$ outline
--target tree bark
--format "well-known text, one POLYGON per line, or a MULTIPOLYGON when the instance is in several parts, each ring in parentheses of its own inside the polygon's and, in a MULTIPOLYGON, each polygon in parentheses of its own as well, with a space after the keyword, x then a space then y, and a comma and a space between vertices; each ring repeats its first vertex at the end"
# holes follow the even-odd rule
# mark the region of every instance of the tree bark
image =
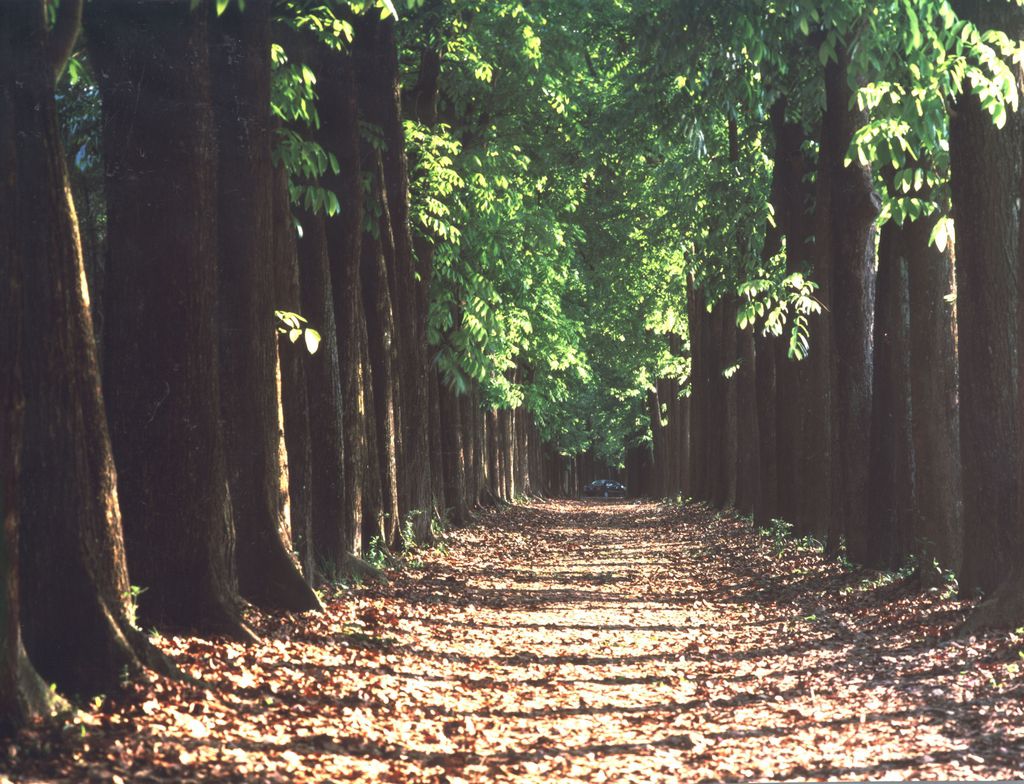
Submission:
POLYGON ((323 579, 334 580, 344 577, 348 556, 352 555, 350 537, 346 535, 346 498, 344 444, 344 404, 334 299, 324 217, 301 210, 296 213, 303 232, 298 243, 302 313, 321 334, 320 347, 307 366, 307 395, 311 426, 312 488, 312 526, 314 557, 317 569, 323 579))
MULTIPOLYGON (((309 355, 301 341, 293 343, 283 334, 278 342, 282 405, 287 461, 289 514, 292 544, 306 578, 311 584, 316 580, 312 520, 312 457, 310 412, 307 390, 306 362, 309 355)), ((275 307, 294 314, 302 312, 296 231, 291 211, 287 172, 282 164, 275 168, 273 200, 273 235, 275 307)))
MULTIPOLYGON (((808 269, 807 256, 811 246, 808 241, 813 232, 807 210, 812 196, 806 179, 810 167, 803 150, 806 134, 801 123, 785 119, 786 103, 782 99, 773 106, 771 116, 776 143, 775 160, 779 178, 773 182, 773 202, 776 206, 776 215, 785 238, 786 273, 790 274, 808 269)), ((802 383, 807 368, 788 357, 789 340, 787 334, 782 340, 771 341, 775 350, 776 424, 775 428, 777 456, 777 515, 798 528, 801 482, 800 466, 803 416, 802 383)))
MULTIPOLYGON (((20 366, 22 331, 22 299, 21 278, 24 261, 20 248, 19 195, 17 125, 15 121, 15 92, 25 87, 18 85, 18 70, 22 67, 39 67, 39 54, 31 50, 46 40, 40 32, 43 9, 41 2, 0 5, 0 170, 5 174, 0 180, 0 203, 6 206, 0 214, 0 280, 5 281, 0 291, 0 368, 5 368, 0 383, 0 582, 0 734, 8 734, 40 718, 51 716, 58 704, 30 661, 24 647, 21 628, 18 543, 18 485, 21 454, 24 405, 20 366)), ((29 83, 41 87, 42 79, 38 78, 29 83)), ((53 90, 48 90, 41 97, 45 99, 53 90)))
MULTIPOLYGON (((88 696, 116 686, 124 676, 148 665, 170 671, 170 666, 134 625, 113 459, 109 439, 78 229, 58 123, 43 4, 24 0, 4 10, 2 82, 4 114, 0 121, 0 153, 11 167, 3 170, 4 265, 12 277, 3 319, 11 319, 11 334, 3 333, 4 349, 18 365, 2 365, 15 384, 4 381, 6 404, 0 411, 13 442, 3 444, 5 497, 13 489, 20 442, 31 446, 22 452, 16 497, 4 498, 4 558, 10 566, 3 570, 4 594, 19 600, 24 646, 41 676, 68 692, 88 696)), ((37 685, 25 661, 11 660, 14 691, 7 695, 25 710, 47 708, 34 692, 37 685)), ((5 654, 23 658, 17 632, 19 608, 11 604, 3 613, 12 625, 4 646, 5 654)))
POLYGON ((912 443, 915 473, 914 530, 919 538, 916 544, 919 566, 925 582, 938 582, 942 576, 934 567, 959 570, 962 548, 960 434, 956 332, 956 308, 949 298, 954 294, 952 242, 941 252, 929 241, 936 217, 912 220, 905 228, 910 316, 910 386, 912 405, 912 443))
POLYGON ((210 64, 218 145, 218 182, 219 300, 221 403, 227 472, 236 529, 235 555, 240 591, 245 598, 262 607, 298 611, 322 608, 319 601, 303 578, 285 544, 285 521, 279 513, 281 482, 276 367, 276 326, 274 320, 271 133, 270 120, 270 0, 251 0, 244 12, 232 5, 213 22, 210 64))
POLYGON ((356 18, 354 49, 361 91, 360 98, 366 121, 380 127, 385 144, 381 154, 383 197, 390 220, 392 244, 384 249, 392 255, 387 261, 393 273, 391 295, 395 311, 395 326, 398 351, 397 382, 401 411, 401 432, 402 513, 412 513, 413 530, 418 541, 430 541, 430 501, 429 408, 425 305, 430 276, 429 269, 422 269, 417 283, 409 215, 409 181, 402 121, 397 52, 393 18, 381 20, 376 9, 356 18))
POLYGON ((459 402, 453 390, 438 378, 438 396, 441 419, 440 427, 441 443, 440 455, 444 480, 444 502, 445 512, 450 513, 450 523, 458 528, 466 525, 469 519, 466 505, 465 474, 462 453, 463 430, 459 402))
POLYGON ((835 122, 832 116, 838 109, 834 102, 827 107, 821 123, 815 192, 815 203, 813 223, 815 236, 810 277, 818 286, 815 296, 822 305, 821 313, 809 317, 809 351, 807 359, 803 432, 801 436, 800 463, 803 491, 800 497, 796 527, 799 532, 815 535, 831 554, 838 551, 841 532, 834 527, 832 519, 832 434, 833 386, 831 370, 832 360, 832 274, 833 262, 832 235, 833 213, 832 182, 834 178, 837 158, 841 167, 845 149, 838 149, 832 126, 835 122))
POLYGON ((737 511, 743 515, 753 515, 760 484, 758 425, 757 380, 754 328, 742 330, 738 335, 740 351, 740 367, 735 378, 737 390, 737 458, 736 471, 737 481, 736 504, 737 511))
POLYGON ((832 212, 833 288, 832 292, 834 421, 833 439, 832 514, 838 528, 845 536, 848 554, 855 563, 866 563, 871 549, 868 514, 869 486, 868 477, 872 381, 872 327, 874 304, 875 220, 880 212, 880 200, 874 190, 870 168, 855 161, 846 167, 844 159, 855 131, 867 123, 866 113, 850 107, 853 97, 848 74, 849 54, 840 46, 837 63, 830 61, 826 67, 826 112, 825 131, 830 137, 832 204, 843 208, 832 212))
POLYGON ((888 569, 897 568, 913 550, 914 460, 911 429, 910 344, 910 320, 905 228, 890 220, 882 229, 879 245, 874 347, 873 396, 871 427, 867 545, 864 564, 875 568, 888 569))
POLYGON ((319 59, 314 59, 323 78, 319 90, 320 132, 318 138, 323 148, 334 153, 339 163, 339 173, 328 171, 322 179, 322 185, 336 194, 341 212, 325 220, 341 382, 343 477, 343 510, 340 548, 351 558, 358 558, 374 533, 383 535, 379 517, 379 508, 364 517, 364 504, 369 504, 373 494, 366 489, 369 465, 375 454, 370 452, 368 436, 372 409, 364 404, 371 382, 365 361, 367 334, 362 289, 361 257, 363 236, 364 208, 356 83, 352 61, 349 55, 318 46, 319 59))
MULTIPOLYGON (((959 585, 965 596, 981 592, 992 595, 968 620, 972 628, 1016 622, 1023 614, 1019 564, 1024 553, 1024 533, 1021 529, 1020 391, 1018 373, 1020 235, 1020 209, 1024 120, 1021 109, 1008 111, 1005 128, 998 130, 975 94, 961 94, 950 116, 951 185, 956 226, 956 273, 960 374, 960 440, 963 471, 964 550, 959 585), (997 590, 1001 583, 1011 590, 997 590)), ((1024 36, 1024 11, 1010 4, 966 1, 955 4, 959 14, 985 29, 1002 29, 1014 40, 1024 36)), ((1014 70, 1021 88, 1021 69, 1015 63, 1014 70)))
POLYGON ((115 459, 120 467, 120 493, 128 558, 134 579, 145 589, 138 606, 146 622, 252 638, 241 618, 234 558, 234 525, 224 457, 215 315, 217 299, 216 143, 211 110, 206 6, 190 11, 190 0, 151 3, 132 0, 109 0, 86 5, 88 41, 103 100, 103 142, 106 174, 109 244, 104 379, 115 459))

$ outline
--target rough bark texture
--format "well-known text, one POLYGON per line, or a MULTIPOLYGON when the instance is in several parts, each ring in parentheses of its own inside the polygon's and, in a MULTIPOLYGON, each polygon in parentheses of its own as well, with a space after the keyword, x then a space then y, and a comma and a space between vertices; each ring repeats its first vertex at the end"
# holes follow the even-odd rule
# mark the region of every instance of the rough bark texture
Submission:
POLYGON ((323 217, 300 211, 298 217, 304 231, 298 243, 302 313, 321 334, 320 347, 307 366, 307 395, 311 427, 312 482, 312 525, 314 558, 317 570, 324 578, 333 580, 340 576, 350 551, 345 534, 346 512, 342 382, 330 265, 323 217))
POLYGON ((835 462, 832 480, 832 513, 835 523, 845 536, 849 556, 855 563, 867 562, 871 548, 868 515, 869 486, 868 477, 872 380, 872 326, 874 303, 875 220, 880 210, 880 200, 873 188, 871 169, 854 161, 846 167, 844 158, 855 131, 867 122, 866 114, 851 106, 853 92, 849 84, 847 66, 850 57, 840 46, 837 63, 830 61, 826 68, 826 132, 831 136, 832 204, 843 206, 832 213, 833 290, 832 294, 833 336, 833 454, 835 462))
MULTIPOLYGON (((778 516, 778 494, 779 490, 777 432, 778 418, 776 363, 777 350, 774 338, 765 335, 759 328, 755 337, 754 353, 755 389, 759 481, 754 504, 754 521, 757 526, 766 527, 778 516)), ((771 196, 772 202, 776 207, 776 220, 766 225, 764 242, 762 246, 762 265, 767 268, 775 256, 781 251, 784 233, 783 224, 777 218, 783 213, 779 206, 783 203, 783 174, 784 168, 780 153, 782 148, 780 142, 776 139, 771 196)))
POLYGON ((757 380, 755 345, 755 333, 753 329, 745 329, 738 334, 740 367, 735 378, 737 393, 737 455, 736 474, 737 478, 736 507, 741 515, 753 515, 760 484, 759 443, 758 439, 757 380))
POLYGON ((735 505, 737 482, 736 470, 737 466, 738 428, 737 393, 736 375, 726 378, 724 374, 726 370, 734 367, 738 359, 738 331, 736 323, 738 301, 735 295, 731 294, 725 303, 722 318, 722 335, 721 384, 725 392, 724 405, 724 419, 721 437, 724 441, 722 451, 720 468, 722 497, 713 499, 718 507, 731 507, 735 505))
POLYGON ((429 380, 426 339, 426 292, 429 285, 429 269, 416 280, 409 213, 409 183, 398 76, 398 62, 393 19, 380 20, 378 11, 373 10, 357 18, 354 50, 360 87, 360 101, 367 121, 379 127, 385 143, 381 158, 385 207, 390 220, 392 243, 384 248, 392 253, 387 262, 392 274, 391 294, 394 306, 398 361, 396 385, 399 390, 401 413, 401 452, 398 456, 403 476, 402 513, 411 512, 414 533, 419 542, 431 539, 430 523, 431 489, 429 443, 429 380))
POLYGON ((952 243, 943 251, 939 251, 930 240, 935 218, 922 218, 908 224, 904 233, 907 258, 910 320, 910 388, 912 403, 912 442, 915 472, 914 529, 917 535, 916 550, 922 575, 928 581, 941 579, 941 575, 932 570, 933 562, 946 569, 959 569, 962 552, 960 434, 956 334, 956 308, 949 298, 954 293, 952 243))
MULTIPOLYGON (((287 458, 289 514, 292 545, 307 580, 313 582, 315 578, 312 521, 312 459, 310 414, 307 396, 307 380, 306 363, 310 358, 302 341, 291 342, 285 334, 278 339, 282 408, 287 458)), ((287 175, 284 166, 280 165, 275 169, 273 230, 275 291, 274 309, 295 313, 302 313, 296 231, 291 214, 287 175)))
POLYGON ((320 608, 320 603, 302 576, 285 543, 287 521, 280 508, 282 477, 279 459, 279 429, 276 372, 276 337, 274 317, 273 177, 270 118, 270 0, 251 0, 243 12, 233 5, 214 21, 211 33, 211 67, 219 162, 217 216, 219 259, 219 354, 226 463, 236 530, 236 564, 241 595, 262 607, 299 611, 320 608))
MULTIPOLYGON (((956 229, 956 271, 960 380, 960 440, 963 470, 964 553, 958 584, 966 595, 993 591, 1006 576, 1012 561, 1020 561, 1020 472, 1017 397, 1018 369, 1017 340, 1021 160, 1024 125, 1020 112, 1009 112, 1006 126, 999 131, 975 95, 961 95, 951 113, 950 130, 951 181, 956 229)), ((961 2, 957 10, 984 29, 998 28, 1019 39, 1024 33, 1021 10, 1002 3, 961 2)))
POLYGON ((873 393, 869 478, 868 539, 864 563, 875 568, 896 568, 913 550, 914 461, 911 426, 910 347, 910 323, 906 239, 904 227, 890 220, 883 226, 879 245, 874 348, 873 393))
POLYGON ((705 346, 706 317, 704 293, 690 280, 687 295, 688 323, 691 351, 690 397, 691 423, 689 458, 689 477, 690 495, 697 500, 704 500, 706 496, 707 465, 706 461, 707 405, 706 353, 705 346))
POLYGON ((809 317, 810 345, 807 359, 804 417, 800 454, 802 489, 798 506, 797 529, 815 536, 833 552, 838 548, 838 534, 834 532, 831 519, 832 448, 832 383, 831 368, 833 316, 831 312, 832 294, 832 197, 831 188, 837 156, 841 165, 845 150, 837 150, 834 134, 829 127, 835 122, 829 114, 837 109, 829 106, 822 120, 819 143, 818 165, 815 186, 815 206, 813 223, 815 236, 810 278, 818 285, 816 296, 822 306, 822 313, 809 317))
POLYGON ((105 159, 109 240, 105 366, 105 389, 115 458, 120 469, 120 493, 128 558, 134 582, 144 587, 139 610, 145 621, 246 637, 250 634, 241 621, 234 558, 234 527, 224 459, 215 311, 217 299, 216 142, 212 121, 206 13, 190 11, 190 0, 155 3, 124 0, 88 3, 86 10, 88 41, 103 98, 105 159))
POLYGON ((459 527, 466 525, 469 519, 466 503, 465 484, 465 475, 462 452, 463 429, 459 401, 454 391, 438 379, 438 396, 440 412, 441 459, 444 482, 444 500, 445 510, 449 515, 448 519, 452 525, 459 527))
MULTIPOLYGON (((324 80, 320 89, 321 144, 337 156, 340 172, 336 175, 329 172, 322 183, 339 198, 340 213, 325 220, 336 321, 336 335, 341 373, 343 416, 344 508, 342 535, 346 552, 359 557, 364 544, 363 509, 367 467, 370 459, 367 431, 368 410, 364 403, 369 382, 364 361, 366 328, 362 297, 361 254, 364 213, 356 89, 351 57, 324 49, 319 67, 324 80)), ((366 519, 379 531, 378 521, 372 516, 366 519)))
POLYGON ((18 487, 21 616, 25 648, 42 676, 72 694, 93 694, 117 686, 125 672, 136 672, 143 663, 163 667, 163 660, 133 624, 115 472, 105 414, 78 229, 59 132, 43 10, 40 4, 23 2, 8 10, 13 49, 9 93, 12 124, 17 138, 13 171, 4 173, 15 200, 4 205, 14 228, 13 264, 20 264, 20 309, 22 316, 20 367, 24 398, 23 451, 18 487))
POLYGON ((720 300, 708 316, 708 326, 703 336, 703 342, 706 349, 707 399, 706 405, 707 417, 705 436, 705 459, 707 463, 707 485, 705 493, 705 499, 719 508, 723 505, 728 491, 725 470, 725 426, 727 407, 725 380, 722 374, 724 360, 722 352, 723 342, 723 323, 725 315, 725 303, 720 300))
MULTIPOLYGON (((806 181, 809 165, 803 150, 806 134, 801 124, 786 119, 784 99, 773 106, 771 118, 776 141, 775 160, 777 179, 773 179, 773 200, 777 218, 785 237, 786 272, 790 274, 808 269, 809 238, 812 233, 808 209, 811 198, 810 187, 806 181)), ((788 358, 788 333, 784 339, 773 341, 775 352, 776 395, 777 503, 777 516, 797 526, 802 485, 800 467, 804 410, 802 383, 806 370, 800 362, 788 358)))
POLYGON ((6 206, 0 213, 0 318, 0 368, 5 368, 0 383, 0 582, 0 734, 7 734, 41 717, 49 716, 56 706, 53 696, 28 659, 21 632, 18 544, 18 485, 24 400, 21 385, 20 362, 22 332, 21 267, 24 262, 19 247, 17 148, 17 134, 14 116, 15 92, 20 88, 15 84, 18 64, 38 66, 38 55, 31 57, 31 47, 40 45, 44 39, 37 32, 42 13, 42 2, 0 5, 0 203, 6 206))

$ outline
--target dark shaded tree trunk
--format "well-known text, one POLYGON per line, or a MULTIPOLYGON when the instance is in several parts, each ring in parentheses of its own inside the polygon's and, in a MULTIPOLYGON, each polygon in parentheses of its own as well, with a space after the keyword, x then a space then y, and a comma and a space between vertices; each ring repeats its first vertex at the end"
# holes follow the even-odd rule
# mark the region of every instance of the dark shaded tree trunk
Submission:
POLYGON ((364 538, 368 543, 377 537, 386 549, 393 550, 400 546, 398 523, 388 511, 385 503, 379 463, 375 462, 379 453, 375 407, 374 387, 369 352, 369 341, 366 331, 366 321, 362 320, 357 326, 362 331, 358 344, 361 348, 360 372, 364 381, 362 387, 362 401, 365 425, 364 436, 366 442, 367 465, 363 473, 362 510, 362 529, 364 538))
POLYGON ((320 46, 318 66, 324 78, 319 88, 320 144, 334 153, 339 163, 339 173, 328 172, 321 182, 338 197, 340 212, 324 220, 329 259, 341 383, 343 476, 343 511, 340 549, 350 558, 359 557, 370 536, 367 529, 382 535, 378 509, 364 517, 364 503, 369 503, 370 497, 365 498, 368 468, 376 455, 369 450, 368 434, 373 409, 362 404, 369 392, 370 380, 364 358, 366 351, 366 318, 363 303, 361 262, 364 210, 357 99, 353 65, 348 55, 320 46))
POLYGON ((914 530, 919 539, 915 544, 922 577, 927 584, 941 581, 941 575, 933 564, 946 569, 959 570, 962 551, 960 436, 956 336, 956 309, 949 297, 954 294, 952 243, 942 252, 929 241, 936 218, 921 218, 905 226, 905 245, 907 257, 910 322, 910 386, 912 405, 912 443, 915 473, 914 530))
POLYGON ((333 291, 324 217, 299 210, 297 217, 303 229, 298 243, 302 313, 321 334, 320 347, 307 366, 307 395, 311 427, 312 482, 312 525, 314 558, 318 573, 330 581, 343 575, 352 544, 346 533, 346 512, 344 442, 344 404, 333 291))
MULTIPOLYGON (((437 456, 442 454, 443 446, 442 429, 443 425, 440 396, 440 389, 443 382, 436 366, 432 365, 430 374, 431 378, 431 388, 429 397, 430 413, 430 427, 429 432, 431 454, 437 456)), ((439 518, 443 517, 446 495, 445 484, 447 480, 446 471, 435 462, 431 472, 433 508, 439 518)), ((464 454, 467 450, 467 445, 471 443, 470 426, 460 404, 459 421, 464 425, 461 444, 464 454)), ((459 458, 464 468, 463 503, 468 505, 469 486, 472 478, 465 469, 466 466, 471 466, 471 459, 467 462, 462 454, 459 458)), ((458 398, 461 402, 466 396, 458 398)))
POLYGON ((397 52, 393 17, 381 21, 378 10, 374 9, 356 18, 354 50, 360 88, 360 102, 366 121, 380 127, 385 144, 381 154, 383 201, 390 221, 392 244, 385 243, 392 283, 391 296, 394 307, 398 362, 397 366, 401 432, 398 458, 402 474, 401 513, 412 512, 413 531, 418 541, 429 541, 432 537, 430 526, 431 488, 429 442, 429 381, 426 338, 426 293, 429 289, 429 259, 417 283, 409 215, 409 181, 402 121, 397 52))
POLYGON ((441 423, 440 431, 441 439, 441 448, 440 455, 444 480, 444 509, 450 516, 450 523, 458 528, 467 524, 469 517, 466 505, 465 474, 462 456, 462 446, 463 430, 459 402, 453 390, 438 378, 438 395, 441 423))
POLYGON ((736 474, 737 478, 736 505, 737 511, 743 515, 753 515, 759 491, 760 473, 757 386, 757 379, 754 329, 745 329, 738 334, 740 367, 735 378, 737 393, 737 457, 736 474))
MULTIPOLYGON (((312 520, 312 455, 310 414, 307 390, 306 360, 309 355, 302 341, 292 342, 283 334, 278 342, 281 389, 281 401, 287 457, 288 503, 292 545, 307 580, 312 583, 316 580, 312 520)), ((291 213, 287 174, 282 164, 275 168, 273 200, 274 308, 297 314, 302 312, 296 231, 291 213)))
POLYGON ((299 611, 321 608, 319 601, 303 578, 284 543, 285 520, 278 515, 281 484, 274 320, 271 133, 270 122, 270 0, 251 0, 244 13, 232 5, 213 22, 210 63, 218 147, 218 177, 219 300, 221 403, 228 479, 236 529, 235 555, 240 591, 245 598, 263 607, 299 611))
POLYGON ((912 551, 915 534, 913 530, 914 462, 911 428, 910 345, 910 325, 908 275, 905 248, 906 237, 904 227, 891 220, 882 227, 878 256, 877 299, 875 322, 873 388, 869 482, 867 545, 864 563, 875 568, 889 569, 897 567, 912 551))
MULTIPOLYGON (((21 433, 24 444, 16 497, 4 502, 4 537, 13 546, 14 510, 18 510, 18 554, 8 551, 12 572, 2 574, 5 585, 14 579, 14 564, 18 566, 24 646, 42 677, 73 694, 93 694, 117 686, 125 672, 134 673, 144 664, 170 671, 170 667, 134 625, 114 467, 104 406, 76 215, 72 204, 53 91, 54 63, 50 58, 43 4, 23 1, 4 9, 2 90, 4 94, 3 134, 14 132, 14 149, 1 137, 2 153, 12 168, 3 170, 4 214, 8 234, 2 252, 15 282, 2 282, 21 295, 9 318, 21 317, 20 367, 4 366, 4 374, 20 380, 24 406, 21 433)), ((42 707, 31 689, 31 676, 24 667, 19 674, 26 707, 42 707)), ((3 408, 0 417, 18 416, 22 411, 3 408)), ((12 384, 9 405, 17 405, 12 384)), ((16 619, 14 606, 7 613, 16 619)))
MULTIPOLYGON (((390 292, 385 257, 380 236, 365 232, 362 244, 362 266, 363 300, 365 313, 376 428, 377 468, 380 478, 383 506, 388 528, 397 532, 402 519, 401 515, 398 470, 400 437, 397 418, 401 399, 398 384, 396 362, 399 356, 395 344, 396 340, 393 305, 390 292)), ((374 198, 381 198, 377 182, 374 188, 374 198)))
POLYGON ((833 241, 832 236, 833 214, 832 183, 837 165, 841 167, 845 149, 839 149, 832 126, 836 122, 831 115, 839 110, 834 99, 827 108, 821 124, 815 191, 815 205, 813 222, 815 238, 810 277, 818 286, 815 296, 822 305, 821 313, 809 317, 809 351, 806 362, 804 419, 801 437, 800 460, 802 487, 798 506, 796 528, 801 533, 813 535, 822 542, 830 553, 838 552, 841 532, 834 527, 832 517, 832 483, 833 461, 832 412, 833 406, 832 367, 832 295, 833 241))
POLYGON ((727 394, 723 375, 723 342, 725 303, 720 300, 714 306, 709 316, 707 330, 702 336, 705 349, 707 380, 707 412, 705 456, 707 463, 707 478, 706 499, 713 505, 720 508, 724 503, 728 491, 725 473, 725 436, 727 409, 727 394))
MULTIPOLYGON (((779 514, 778 499, 779 490, 777 429, 780 409, 777 399, 776 358, 778 354, 776 339, 765 335, 759 325, 754 336, 754 373, 757 432, 757 472, 759 477, 753 512, 755 526, 768 527, 779 514)), ((783 183, 784 166, 782 152, 783 146, 779 136, 781 124, 777 115, 779 109, 773 107, 773 129, 776 135, 776 141, 771 194, 771 199, 776 211, 777 220, 766 225, 761 257, 762 265, 767 270, 782 248, 784 225, 782 220, 784 202, 783 183)))
MULTIPOLYGON (((951 185, 956 226, 956 273, 960 379, 960 439, 963 473, 964 552, 958 584, 965 595, 983 592, 992 596, 969 617, 969 627, 1016 624, 1024 613, 1020 564, 1024 549, 1024 533, 1021 529, 1020 395, 1018 373, 1019 281, 1021 265, 1020 210, 1024 118, 1021 111, 1009 111, 1005 127, 1000 131, 974 94, 960 95, 950 120, 951 185)), ((985 29, 998 28, 1015 40, 1024 36, 1024 11, 1011 4, 965 1, 955 4, 959 14, 985 29)), ((1020 67, 1013 65, 1020 90, 1020 67)))
POLYGON ((715 500, 716 506, 729 509, 735 505, 737 483, 738 437, 737 387, 735 375, 725 377, 725 372, 734 367, 738 359, 738 331, 736 323, 738 303, 734 294, 730 294, 724 305, 724 311, 722 317, 722 335, 721 384, 724 389, 724 421, 721 436, 724 440, 720 467, 722 496, 715 500))
POLYGON ((138 608, 145 621, 252 638, 241 619, 234 559, 234 524, 227 482, 220 417, 217 332, 216 140, 212 121, 206 12, 191 12, 189 0, 156 3, 110 0, 86 5, 88 41, 103 100, 103 135, 108 213, 108 263, 105 387, 115 459, 120 467, 120 495, 128 557, 134 580, 145 589, 138 608))
MULTIPOLYGON (((779 179, 773 181, 773 202, 776 206, 776 214, 785 237, 786 272, 790 274, 808 269, 809 239, 813 234, 808 209, 812 196, 806 179, 810 167, 803 150, 806 134, 801 123, 786 120, 784 100, 780 100, 772 107, 772 125, 776 140, 775 156, 779 179)), ((775 350, 776 404, 776 436, 777 516, 800 528, 798 523, 801 485, 800 463, 801 455, 803 414, 802 383, 807 368, 788 357, 789 336, 784 334, 784 339, 772 341, 775 350)))
POLYGON ((652 435, 653 467, 653 480, 651 490, 654 497, 661 498, 666 495, 665 484, 665 472, 664 467, 667 461, 666 439, 665 428, 663 424, 660 398, 657 389, 649 389, 647 393, 647 405, 652 435))
POLYGON ((484 450, 486 458, 486 475, 488 492, 490 496, 490 503, 495 504, 501 500, 498 477, 498 466, 497 414, 495 409, 490 408, 485 411, 484 444, 484 450))
POLYGON ((43 93, 39 96, 29 93, 33 100, 52 101, 50 69, 26 84, 20 77, 21 68, 39 68, 47 65, 40 51, 45 42, 42 2, 25 2, 0 6, 0 173, 0 203, 5 207, 0 213, 0 303, 0 368, 4 368, 0 384, 0 582, 0 734, 9 734, 41 717, 51 716, 58 703, 29 660, 24 647, 21 630, 18 542, 18 485, 21 453, 24 404, 20 367, 22 332, 22 257, 20 232, 51 228, 37 220, 26 225, 19 222, 18 125, 15 120, 16 92, 33 87, 43 93))
POLYGON ((690 495, 698 501, 707 499, 707 435, 709 428, 707 361, 706 349, 708 322, 705 306, 706 302, 704 292, 698 288, 694 282, 690 280, 687 294, 688 322, 691 350, 690 404, 691 410, 691 425, 689 463, 690 477, 690 495))
POLYGON ((864 563, 869 559, 871 549, 868 504, 870 490, 868 478, 872 381, 872 327, 874 304, 875 221, 880 211, 880 200, 873 187, 871 169, 855 161, 844 166, 844 158, 855 131, 867 122, 867 114, 851 107, 853 93, 848 80, 849 56, 840 46, 837 63, 830 61, 826 68, 826 108, 825 132, 830 135, 832 204, 843 208, 832 212, 832 277, 834 428, 832 433, 834 466, 832 481, 832 514, 836 524, 845 536, 848 554, 853 562, 864 563))

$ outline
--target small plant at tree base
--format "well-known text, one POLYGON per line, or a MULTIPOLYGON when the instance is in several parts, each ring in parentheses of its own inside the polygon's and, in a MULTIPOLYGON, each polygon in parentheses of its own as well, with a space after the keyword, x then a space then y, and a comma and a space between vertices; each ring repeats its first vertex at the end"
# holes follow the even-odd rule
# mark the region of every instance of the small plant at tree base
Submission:
POLYGON ((374 536, 369 542, 365 556, 365 561, 372 566, 380 570, 386 570, 391 564, 393 559, 380 536, 374 536))
POLYGON ((137 620, 138 602, 139 597, 147 590, 147 588, 135 585, 130 585, 129 592, 126 598, 128 609, 128 616, 129 624, 134 628, 138 628, 137 620))

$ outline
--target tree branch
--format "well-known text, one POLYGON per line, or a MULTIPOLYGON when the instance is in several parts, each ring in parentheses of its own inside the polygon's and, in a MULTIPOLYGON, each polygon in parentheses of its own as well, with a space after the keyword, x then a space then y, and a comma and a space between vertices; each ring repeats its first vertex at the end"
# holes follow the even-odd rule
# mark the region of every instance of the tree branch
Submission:
POLYGON ((53 28, 49 31, 47 43, 47 55, 53 71, 55 81, 59 79, 65 68, 74 48, 81 26, 82 18, 83 0, 61 0, 58 6, 56 20, 53 28))

